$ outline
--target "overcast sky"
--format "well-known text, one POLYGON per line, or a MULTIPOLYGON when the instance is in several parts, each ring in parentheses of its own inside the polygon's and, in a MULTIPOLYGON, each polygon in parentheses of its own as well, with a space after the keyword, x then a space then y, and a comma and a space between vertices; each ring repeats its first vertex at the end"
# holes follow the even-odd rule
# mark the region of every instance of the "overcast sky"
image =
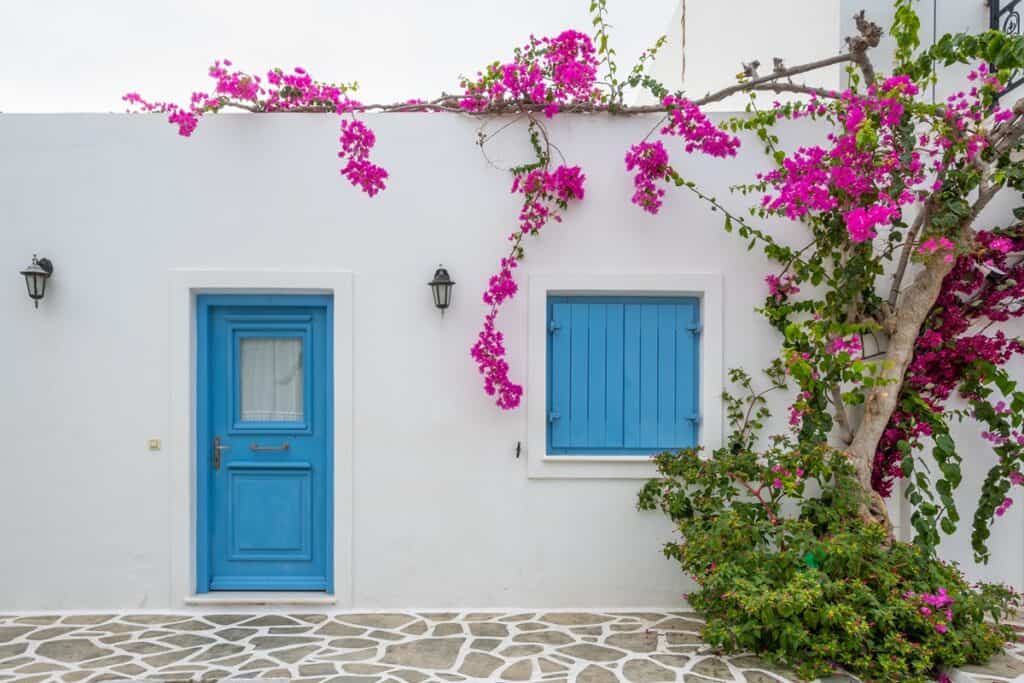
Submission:
MULTIPOLYGON (((362 102, 434 96, 441 91, 456 92, 459 74, 471 75, 488 62, 505 57, 532 32, 542 36, 570 27, 590 32, 586 0, 275 0, 29 0, 0 0, 0 112, 91 112, 122 111, 121 94, 135 89, 148 98, 186 101, 190 92, 208 87, 207 67, 215 58, 230 57, 238 68, 263 73, 271 66, 305 66, 317 79, 360 81, 362 102)), ((613 38, 623 69, 628 69, 636 55, 666 29, 679 0, 609 0, 614 28, 613 38)))

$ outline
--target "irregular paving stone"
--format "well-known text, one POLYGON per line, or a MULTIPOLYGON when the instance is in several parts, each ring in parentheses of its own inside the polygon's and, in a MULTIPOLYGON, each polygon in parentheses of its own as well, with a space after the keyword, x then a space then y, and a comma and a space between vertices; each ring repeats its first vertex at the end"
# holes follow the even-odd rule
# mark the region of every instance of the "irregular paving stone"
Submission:
MULTIPOLYGON (((138 640, 149 640, 161 637, 172 634, 172 632, 167 630, 150 630, 142 633, 138 635, 138 640)), ((110 638, 117 637, 119 636, 108 636, 110 638)))
POLYGON ((402 640, 404 636, 388 631, 374 630, 366 634, 366 637, 373 638, 379 640, 388 640, 392 641, 397 640, 402 640))
POLYGON ((242 621, 251 617, 251 615, 245 614, 217 614, 215 615, 204 615, 204 620, 220 625, 231 625, 242 621))
POLYGON ((146 672, 145 668, 133 663, 113 667, 113 670, 130 676, 138 676, 138 675, 146 672))
POLYGON ((341 654, 325 655, 320 655, 321 658, 333 661, 358 661, 371 659, 377 656, 378 652, 378 648, 374 647, 365 649, 353 651, 341 654))
POLYGON ((15 670, 16 673, 25 674, 59 671, 66 671, 68 668, 62 665, 50 662, 34 662, 20 667, 15 670))
POLYGON ((393 613, 375 613, 371 614, 350 614, 338 615, 336 618, 347 623, 381 629, 391 629, 398 628, 408 623, 414 619, 412 615, 393 613))
POLYGON ((40 616, 35 616, 21 617, 14 620, 15 623, 19 623, 35 625, 48 625, 56 622, 60 617, 56 615, 42 615, 40 616))
POLYGON ((308 655, 318 650, 318 646, 307 645, 288 649, 272 651, 269 655, 285 664, 293 664, 308 655))
POLYGON ((427 624, 421 620, 413 623, 401 629, 401 632, 412 635, 423 635, 427 630, 427 624))
POLYGON ((193 658, 192 661, 207 661, 237 654, 245 650, 243 646, 226 643, 219 643, 209 648, 193 658))
POLYGON ((321 635, 337 637, 342 636, 358 635, 366 632, 367 628, 359 628, 333 621, 326 623, 314 632, 315 635, 321 635))
POLYGON ((565 671, 567 667, 563 665, 545 658, 539 658, 538 662, 541 673, 547 673, 565 671))
POLYGON ((505 624, 492 622, 480 622, 478 623, 470 623, 468 626, 470 633, 475 636, 484 637, 508 637, 508 628, 505 624))
POLYGON ((66 674, 62 676, 62 681, 74 682, 86 678, 93 673, 89 671, 79 671, 66 674))
POLYGON ((421 613, 417 616, 433 621, 450 621, 455 619, 458 617, 458 613, 447 612, 443 613, 431 612, 433 613, 421 613))
POLYGON ((635 652, 653 652, 657 649, 658 643, 658 636, 654 633, 641 633, 618 634, 612 635, 605 639, 606 644, 612 646, 635 652))
POLYGON ((99 641, 105 644, 115 644, 130 640, 133 638, 133 634, 115 634, 113 635, 103 636, 99 638, 99 641))
POLYGON ((80 666, 86 668, 106 668, 115 665, 131 661, 133 658, 127 655, 115 655, 106 657, 78 664, 80 666))
POLYGON ((626 656, 626 653, 619 650, 592 644, 577 644, 559 648, 559 652, 585 661, 604 662, 614 661, 626 656))
POLYGON ((261 636, 252 638, 250 642, 255 649, 264 650, 272 650, 276 648, 305 644, 320 641, 316 638, 307 636, 261 636))
POLYGON ((274 614, 252 618, 240 624, 241 626, 254 627, 285 626, 292 626, 301 625, 295 620, 283 615, 272 615, 274 614))
POLYGON ((636 622, 631 623, 616 623, 608 625, 610 630, 619 632, 626 631, 637 631, 645 628, 642 623, 636 622))
POLYGON ((0 659, 4 659, 19 655, 27 649, 28 649, 28 643, 15 643, 13 644, 0 646, 0 659))
POLYGON ((175 630, 188 631, 201 631, 214 629, 216 626, 196 619, 192 619, 180 623, 176 623, 172 626, 175 630))
POLYGON ((565 645, 572 642, 572 638, 564 633, 552 630, 545 630, 518 634, 512 639, 516 642, 535 643, 550 645, 565 645))
POLYGON ((364 638, 342 638, 330 641, 327 646, 334 648, 349 649, 355 649, 375 647, 378 643, 376 641, 364 638))
POLYGON ((246 664, 240 667, 241 670, 248 671, 278 666, 276 663, 264 658, 260 658, 249 662, 246 664))
POLYGON ((458 634, 462 634, 463 630, 462 625, 457 623, 439 623, 434 628, 432 635, 435 636, 446 636, 458 634))
POLYGON ((409 683, 421 683, 430 677, 429 676, 420 672, 411 670, 399 670, 391 672, 391 675, 395 676, 400 679, 409 683))
POLYGON ((495 639, 488 639, 480 638, 472 641, 470 645, 470 649, 475 650, 491 651, 497 647, 502 641, 495 639))
POLYGON ((654 683, 668 681, 675 681, 676 677, 676 673, 649 660, 643 659, 635 659, 626 662, 623 666, 623 674, 625 678, 633 683, 654 683))
POLYGON ((38 630, 25 636, 27 640, 46 640, 60 637, 76 630, 76 627, 52 627, 38 630))
POLYGON ((0 628, 0 643, 8 642, 33 631, 35 629, 31 627, 5 626, 0 628))
POLYGON ((464 616, 462 620, 469 621, 489 621, 497 619, 503 615, 499 613, 469 613, 464 616))
POLYGON ((569 626, 579 626, 599 624, 611 621, 614 618, 604 615, 591 613, 577 612, 562 612, 560 613, 549 613, 542 616, 540 620, 551 624, 569 626))
POLYGON ((682 668, 688 665, 690 658, 684 655, 674 655, 656 654, 651 656, 652 659, 668 666, 682 668))
POLYGON ((210 637, 185 633, 187 634, 178 634, 161 639, 161 642, 169 644, 176 647, 182 648, 196 646, 206 645, 216 642, 210 637))
POLYGON ((391 667, 374 664, 364 663, 351 663, 342 665, 342 668, 347 672, 358 674, 372 674, 381 673, 389 670, 391 667))
POLYGON ((522 614, 516 614, 503 617, 498 621, 505 622, 514 622, 527 621, 533 619, 535 616, 535 614, 529 613, 524 613, 522 614))
POLYGON ((604 632, 601 626, 588 626, 586 627, 574 627, 569 629, 572 633, 580 635, 598 636, 604 632))
POLYGON ((618 683, 618 678, 611 672, 599 666, 592 664, 579 673, 576 679, 576 683, 618 683))
POLYGON ((523 622, 515 625, 518 630, 523 631, 530 631, 546 629, 550 628, 550 625, 537 622, 523 622))
POLYGON ((193 648, 185 649, 144 657, 142 660, 144 663, 152 667, 160 667, 168 665, 174 662, 179 661, 197 652, 200 648, 197 647, 193 648))
MULTIPOLYGON (((375 677, 341 675, 326 680, 324 683, 379 683, 379 678, 375 677)), ((292 683, 299 683, 293 680, 292 683)))
POLYGON ((65 639, 41 643, 36 650, 37 654, 63 662, 80 662, 111 654, 112 650, 98 647, 91 641, 87 639, 65 639))
POLYGON ((301 625, 303 626, 273 627, 269 628, 269 633, 273 635, 288 635, 304 633, 308 633, 309 629, 309 625, 301 625))
POLYGON ((126 622, 131 623, 153 625, 158 625, 167 624, 175 622, 187 620, 188 616, 182 615, 158 614, 144 614, 142 615, 125 615, 120 619, 126 622))
POLYGON ((62 623, 74 625, 94 625, 106 622, 114 618, 114 615, 98 615, 94 614, 92 615, 73 615, 65 617, 62 621, 62 623))
POLYGON ((517 645, 508 647, 500 651, 498 654, 505 657, 511 658, 528 656, 543 651, 542 647, 538 645, 517 645))
POLYGON ((314 664, 299 665, 299 674, 303 676, 330 675, 337 673, 336 667, 332 664, 326 663, 318 663, 314 664))
POLYGON ((16 657, 16 658, 0 661, 0 669, 12 669, 27 663, 33 661, 33 657, 16 657))
MULTIPOLYGON (((129 624, 117 622, 112 622, 99 625, 94 627, 94 630, 105 633, 129 633, 144 630, 145 626, 137 624, 129 624)), ((80 633, 80 635, 87 635, 84 633, 80 633)))
POLYGON ((425 638, 405 643, 388 645, 380 661, 402 666, 426 669, 448 669, 453 665, 465 638, 425 638))
POLYGON ((698 645, 704 643, 699 635, 693 633, 679 632, 670 632, 665 636, 669 645, 698 645))
POLYGON ((149 654, 167 651, 172 648, 162 644, 146 641, 134 641, 132 642, 122 643, 117 646, 119 649, 136 654, 149 654))
POLYGON ((252 655, 251 652, 236 656, 218 659, 210 663, 221 666, 230 667, 237 667, 250 659, 252 655))
POLYGON ((294 619, 313 624, 318 624, 324 622, 329 618, 328 615, 320 613, 307 613, 303 614, 294 614, 289 616, 294 619))
POLYGON ((699 622, 687 620, 680 618, 671 618, 657 623, 652 626, 652 630, 665 631, 699 631, 704 627, 704 622, 699 622))
POLYGON ((231 627, 217 631, 212 635, 222 639, 234 642, 245 638, 258 632, 258 629, 252 628, 231 627))
POLYGON ((532 662, 529 660, 521 660, 510 665, 501 672, 501 679, 512 681, 529 681, 532 673, 532 662))
POLYGON ((500 666, 505 662, 501 659, 494 656, 477 652, 470 652, 465 658, 459 671, 468 676, 480 678, 487 678, 500 666))
POLYGON ((730 670, 724 661, 717 657, 709 657, 699 661, 693 665, 691 670, 695 673, 707 676, 713 678, 726 678, 731 677, 730 670))

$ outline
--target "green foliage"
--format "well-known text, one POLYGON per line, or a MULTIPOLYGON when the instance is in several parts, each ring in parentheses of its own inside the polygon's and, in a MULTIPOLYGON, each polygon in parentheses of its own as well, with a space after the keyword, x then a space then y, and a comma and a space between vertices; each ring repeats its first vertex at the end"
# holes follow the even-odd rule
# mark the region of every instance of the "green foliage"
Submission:
MULTIPOLYGON (((688 602, 707 618, 704 640, 727 651, 749 650, 796 669, 806 678, 824 675, 839 667, 870 681, 925 681, 946 668, 981 662, 1001 650, 1014 631, 998 622, 1019 606, 1019 598, 1005 587, 994 585, 971 586, 955 566, 941 562, 921 546, 887 541, 883 527, 860 519, 861 492, 846 456, 822 443, 809 447, 808 441, 774 436, 763 450, 756 449, 758 427, 769 417, 763 392, 756 392, 749 376, 735 369, 730 377, 743 391, 742 396, 724 396, 732 431, 725 446, 706 459, 695 448, 656 456, 660 477, 646 483, 638 498, 641 510, 661 510, 674 522, 682 537, 664 545, 665 556, 677 560, 698 585, 688 602), (952 599, 950 621, 941 609, 927 609, 921 598, 939 595, 943 589, 952 599)), ((769 370, 770 390, 784 387, 784 375, 777 364, 769 370)))

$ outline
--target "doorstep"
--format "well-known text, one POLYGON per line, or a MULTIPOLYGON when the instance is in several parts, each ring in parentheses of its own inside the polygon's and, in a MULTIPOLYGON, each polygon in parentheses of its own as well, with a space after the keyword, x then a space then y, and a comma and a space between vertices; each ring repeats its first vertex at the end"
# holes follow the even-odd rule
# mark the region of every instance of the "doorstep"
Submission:
POLYGON ((328 606, 337 604, 336 596, 320 592, 284 591, 217 591, 208 593, 196 594, 185 598, 185 604, 191 606, 271 606, 275 605, 298 606, 328 606))

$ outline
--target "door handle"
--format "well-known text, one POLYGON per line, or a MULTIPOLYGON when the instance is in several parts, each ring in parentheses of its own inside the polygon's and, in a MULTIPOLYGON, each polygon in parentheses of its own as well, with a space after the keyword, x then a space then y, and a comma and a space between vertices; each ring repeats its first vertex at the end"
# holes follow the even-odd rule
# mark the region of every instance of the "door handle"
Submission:
POLYGON ((222 444, 219 436, 215 436, 213 440, 213 466, 214 470, 220 470, 222 457, 221 455, 223 450, 230 450, 230 445, 222 444))

